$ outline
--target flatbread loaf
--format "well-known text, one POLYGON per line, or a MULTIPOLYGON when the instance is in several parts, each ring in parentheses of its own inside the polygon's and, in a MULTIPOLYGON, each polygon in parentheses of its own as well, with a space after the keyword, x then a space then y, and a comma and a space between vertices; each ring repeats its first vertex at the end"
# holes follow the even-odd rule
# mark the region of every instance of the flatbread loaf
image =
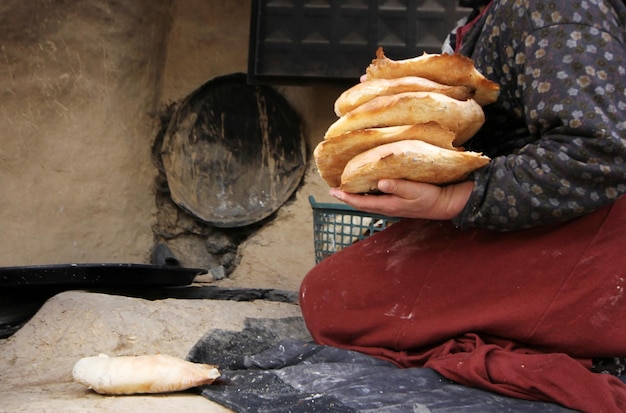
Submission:
POLYGON ((434 122, 422 124, 356 130, 331 137, 319 143, 316 147, 313 154, 319 174, 330 187, 338 187, 341 182, 341 175, 346 164, 356 155, 380 145, 398 141, 414 139, 421 140, 446 149, 454 150, 452 143, 455 137, 454 133, 434 122))
POLYGON ((124 395, 146 393, 163 393, 187 390, 193 387, 210 384, 220 377, 221 373, 215 365, 196 363, 164 354, 154 354, 135 356, 122 356, 110 357, 104 354, 96 356, 82 358, 76 362, 72 370, 73 379, 100 394, 124 395))
POLYGON ((454 146, 460 146, 477 132, 485 121, 485 116, 481 106, 472 99, 464 101, 457 100, 441 94, 432 92, 408 92, 385 96, 381 96, 361 105, 335 121, 328 129, 325 135, 325 139, 347 132, 361 129, 408 125, 424 123, 433 121, 455 133, 454 146))
POLYGON ((347 163, 342 174, 340 189, 346 192, 355 193, 369 193, 377 191, 377 184, 379 180, 384 178, 395 179, 405 179, 413 181, 435 184, 445 184, 464 180, 473 171, 489 163, 490 159, 486 156, 476 152, 444 149, 419 140, 405 140, 377 146, 356 156, 347 163))
POLYGON ((407 92, 437 92, 458 100, 465 100, 473 98, 475 94, 475 88, 468 86, 453 86, 441 84, 422 77, 411 76, 392 79, 374 79, 359 83, 344 91, 335 102, 334 109, 337 116, 341 117, 357 107, 371 100, 375 97, 407 92))
POLYGON ((386 57, 382 48, 380 46, 376 52, 376 57, 366 69, 366 77, 368 81, 374 79, 390 79, 411 76, 419 76, 445 85, 464 86, 473 87, 476 91, 475 100, 482 106, 495 102, 499 94, 499 86, 486 78, 476 69, 472 60, 459 54, 425 54, 413 58, 401 60, 393 60, 386 57))

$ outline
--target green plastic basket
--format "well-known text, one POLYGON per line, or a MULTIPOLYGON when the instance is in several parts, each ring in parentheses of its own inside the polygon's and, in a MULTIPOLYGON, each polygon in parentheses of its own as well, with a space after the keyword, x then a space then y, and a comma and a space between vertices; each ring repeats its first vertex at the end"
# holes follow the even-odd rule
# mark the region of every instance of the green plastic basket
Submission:
POLYGON ((317 264, 327 257, 344 248, 368 237, 377 232, 381 231, 399 219, 382 215, 369 213, 357 210, 347 205, 328 203, 318 203, 313 196, 309 196, 309 201, 313 211, 313 222, 315 258, 317 264))

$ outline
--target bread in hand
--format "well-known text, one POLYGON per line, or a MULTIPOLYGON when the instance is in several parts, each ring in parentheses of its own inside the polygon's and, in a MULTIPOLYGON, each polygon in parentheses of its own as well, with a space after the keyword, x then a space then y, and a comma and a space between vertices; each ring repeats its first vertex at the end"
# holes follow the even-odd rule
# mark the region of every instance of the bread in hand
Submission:
POLYGON ((377 146, 356 156, 347 163, 342 174, 340 189, 346 192, 355 193, 370 193, 378 191, 377 186, 379 180, 384 178, 395 179, 402 179, 433 184, 446 184, 460 181, 466 178, 473 171, 489 163, 490 158, 476 152, 445 149, 419 140, 405 140, 377 146))
POLYGON ((366 69, 366 77, 368 81, 374 79, 390 79, 408 76, 419 76, 443 84, 457 86, 469 86, 474 88, 476 92, 474 99, 482 106, 495 102, 499 94, 499 85, 489 80, 475 68, 474 63, 470 58, 457 54, 426 54, 412 58, 400 60, 389 59, 385 55, 383 50, 380 46, 376 52, 376 57, 366 69))
POLYGON ((330 137, 317 145, 313 153, 319 174, 330 187, 338 187, 341 182, 341 175, 346 164, 356 155, 380 145, 403 140, 421 140, 440 147, 453 150, 452 143, 455 137, 454 133, 434 122, 429 122, 423 124, 396 126, 377 128, 361 129, 330 137))
POLYGON ((407 92, 392 95, 377 97, 361 105, 335 121, 328 129, 325 135, 324 139, 347 132, 361 129, 408 125, 432 122, 436 122, 443 127, 452 131, 455 135, 454 146, 460 146, 477 132, 485 121, 485 116, 481 106, 472 99, 462 101, 434 92, 407 92))

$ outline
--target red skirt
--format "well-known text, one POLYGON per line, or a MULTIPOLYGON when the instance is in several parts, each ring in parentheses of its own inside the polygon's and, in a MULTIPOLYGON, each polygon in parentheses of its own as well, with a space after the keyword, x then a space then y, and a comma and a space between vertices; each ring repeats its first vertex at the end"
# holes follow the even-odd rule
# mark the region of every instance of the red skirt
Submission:
POLYGON ((614 376, 590 372, 591 360, 597 357, 626 357, 626 307, 624 292, 626 285, 626 198, 610 206, 567 223, 523 231, 502 233, 483 230, 460 230, 447 221, 404 220, 329 257, 312 269, 302 282, 299 301, 307 327, 317 343, 355 350, 390 361, 401 367, 430 367, 452 380, 510 396, 534 400, 553 401, 574 409, 591 412, 626 412, 626 386, 614 376))

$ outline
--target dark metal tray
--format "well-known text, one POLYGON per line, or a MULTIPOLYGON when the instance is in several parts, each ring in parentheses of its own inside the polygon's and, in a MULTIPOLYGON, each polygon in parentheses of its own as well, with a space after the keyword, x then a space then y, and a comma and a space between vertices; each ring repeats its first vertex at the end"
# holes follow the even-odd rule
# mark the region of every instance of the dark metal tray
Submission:
POLYGON ((0 287, 29 287, 52 286, 92 286, 105 287, 150 286, 182 286, 191 284, 197 275, 207 273, 206 269, 180 267, 172 266, 124 263, 99 263, 95 264, 64 264, 6 267, 0 267, 0 287))

